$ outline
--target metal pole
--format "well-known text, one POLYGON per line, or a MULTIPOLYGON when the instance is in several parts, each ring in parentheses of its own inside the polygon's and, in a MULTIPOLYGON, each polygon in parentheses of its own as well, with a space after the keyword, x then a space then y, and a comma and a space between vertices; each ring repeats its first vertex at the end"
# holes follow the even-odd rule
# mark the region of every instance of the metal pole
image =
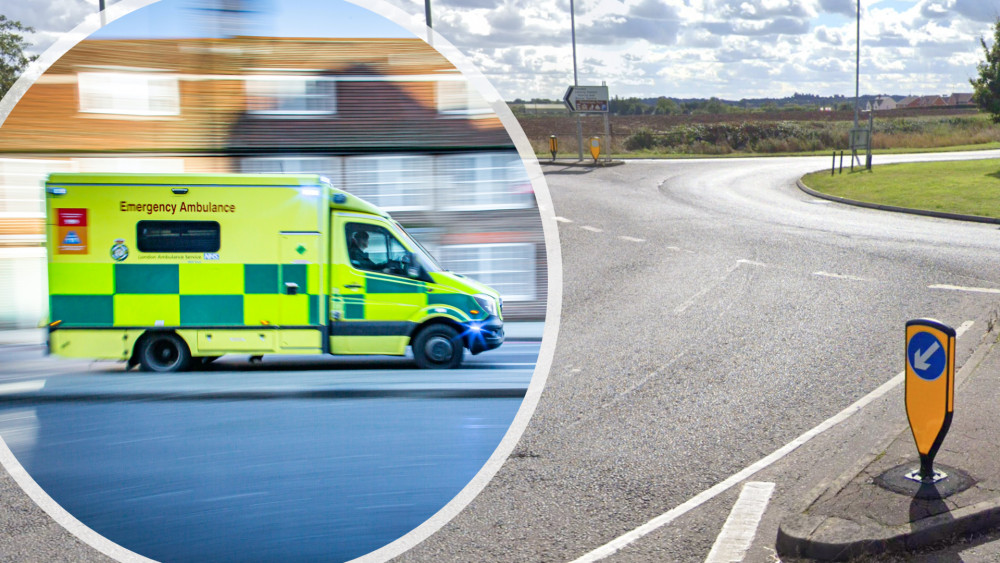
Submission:
POLYGON ((859 106, 859 93, 860 47, 860 0, 857 0, 857 39, 856 62, 856 93, 854 119, 854 128, 858 128, 859 106))
POLYGON ((426 25, 428 28, 432 28, 432 24, 431 7, 430 0, 425 0, 425 15, 426 25))
MULTIPOLYGON (((571 27, 572 47, 573 59, 574 81, 574 86, 578 86, 578 80, 577 63, 575 37, 575 12, 574 1, 570 0, 571 14, 571 27)), ((583 148, 582 125, 580 113, 576 111, 577 125, 578 153, 578 160, 583 161, 583 148)))
POLYGON ((99 10, 101 21, 101 25, 102 27, 106 25, 106 17, 104 12, 105 8, 105 0, 99 0, 99 10))

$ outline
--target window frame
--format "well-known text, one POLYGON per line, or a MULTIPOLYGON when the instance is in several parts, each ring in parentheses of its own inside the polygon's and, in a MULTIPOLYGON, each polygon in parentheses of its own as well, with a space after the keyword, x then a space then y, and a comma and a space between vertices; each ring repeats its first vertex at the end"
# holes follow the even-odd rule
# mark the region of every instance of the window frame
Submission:
MULTIPOLYGON (((192 253, 217 253, 221 247, 221 227, 218 221, 178 220, 141 220, 136 223, 136 244, 138 251, 146 253, 171 253, 175 254, 192 253), (144 236, 142 232, 144 224, 153 223, 163 225, 204 225, 206 227, 213 224, 215 236, 211 241, 211 245, 203 247, 176 249, 162 246, 157 248, 151 248, 147 245, 144 245, 144 241, 148 243, 148 235, 144 236)), ((181 234, 178 240, 182 240, 185 235, 181 234)), ((201 242, 196 239, 195 242, 201 242)))

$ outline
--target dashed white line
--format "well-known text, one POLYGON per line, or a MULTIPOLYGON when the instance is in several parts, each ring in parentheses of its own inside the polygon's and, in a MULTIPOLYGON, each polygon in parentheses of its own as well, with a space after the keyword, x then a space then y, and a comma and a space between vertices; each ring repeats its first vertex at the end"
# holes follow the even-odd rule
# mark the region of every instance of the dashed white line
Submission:
MULTIPOLYGON (((613 554, 629 544, 668 524, 762 470, 773 464, 813 438, 838 424, 899 385, 905 379, 905 372, 901 372, 864 397, 774 452, 710 488, 696 495, 687 501, 631 531, 583 555, 571 563, 588 563, 600 560, 613 554)), ((959 337, 973 325, 974 321, 966 321, 955 332, 959 337)))
POLYGON ((937 289, 969 292, 988 293, 993 293, 995 294, 1000 293, 1000 289, 968 287, 940 284, 928 285, 928 288, 933 289, 937 289))
POLYGON ((706 559, 706 563, 722 563, 741 562, 752 543, 760 521, 766 509, 775 486, 773 482, 747 482, 744 487, 706 559))
POLYGON ((603 232, 603 229, 597 228, 598 227, 586 226, 580 226, 581 229, 597 233, 599 233, 603 232))
POLYGON ((768 266, 768 264, 752 260, 744 259, 740 259, 736 261, 739 264, 744 264, 757 266, 764 267, 768 266))
POLYGON ((631 242, 640 243, 645 242, 645 239, 632 237, 630 236, 619 236, 620 239, 631 242))
POLYGON ((855 281, 871 281, 865 278, 851 275, 831 273, 823 271, 818 271, 813 273, 814 276, 828 277, 833 278, 850 280, 855 281))
POLYGON ((570 219, 559 216, 556 216, 555 219, 556 221, 566 223, 571 223, 574 222, 570 219))

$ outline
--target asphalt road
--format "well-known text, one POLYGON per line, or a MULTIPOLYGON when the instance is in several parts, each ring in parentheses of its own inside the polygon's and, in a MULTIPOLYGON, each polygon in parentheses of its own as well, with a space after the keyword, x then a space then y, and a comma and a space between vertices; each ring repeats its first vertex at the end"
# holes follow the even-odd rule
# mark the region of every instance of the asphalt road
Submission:
MULTIPOLYGON (((671 510, 778 449, 876 389, 902 370, 903 326, 907 319, 932 316, 956 327, 973 321, 960 343, 961 361, 984 333, 998 302, 1000 237, 997 227, 862 209, 818 200, 798 190, 793 182, 804 173, 830 165, 823 157, 641 162, 601 170, 544 166, 560 229, 564 285, 561 323, 553 366, 536 412, 514 453, 481 495, 444 529, 400 558, 404 561, 572 561, 671 510)), ((776 483, 775 495, 747 561, 773 561, 774 531, 782 513, 822 479, 835 477, 896 425, 899 404, 892 393, 754 478, 776 483)), ((615 561, 704 561, 740 491, 735 488, 695 508, 608 558, 615 561)))
POLYGON ((4 349, 0 377, 0 435, 32 478, 51 498, 89 528, 135 553, 160 561, 345 561, 379 548, 410 531, 445 505, 473 478, 498 445, 519 408, 537 359, 539 342, 510 342, 500 349, 468 359, 463 370, 415 370, 407 359, 306 358, 266 358, 262 364, 248 364, 246 357, 223 358, 203 371, 164 375, 124 371, 122 364, 45 358, 35 346, 4 349))

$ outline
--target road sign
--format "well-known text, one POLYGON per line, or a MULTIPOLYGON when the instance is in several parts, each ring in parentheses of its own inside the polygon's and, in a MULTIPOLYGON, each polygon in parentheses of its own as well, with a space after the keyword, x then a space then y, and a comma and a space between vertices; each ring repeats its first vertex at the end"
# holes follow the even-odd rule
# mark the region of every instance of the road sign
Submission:
POLYGON ((565 94, 563 100, 565 104, 571 112, 596 112, 607 113, 609 102, 608 86, 569 86, 565 94))
POLYGON ((921 460, 920 477, 925 481, 933 479, 932 462, 950 426, 954 403, 954 357, 956 332, 953 328, 931 319, 917 319, 906 322, 905 400, 907 416, 921 460))
POLYGON ((590 137, 590 152, 596 162, 599 157, 601 150, 600 137, 590 137))
POLYGON ((849 140, 850 148, 857 151, 869 149, 871 137, 871 131, 867 128, 851 128, 849 136, 849 140))

